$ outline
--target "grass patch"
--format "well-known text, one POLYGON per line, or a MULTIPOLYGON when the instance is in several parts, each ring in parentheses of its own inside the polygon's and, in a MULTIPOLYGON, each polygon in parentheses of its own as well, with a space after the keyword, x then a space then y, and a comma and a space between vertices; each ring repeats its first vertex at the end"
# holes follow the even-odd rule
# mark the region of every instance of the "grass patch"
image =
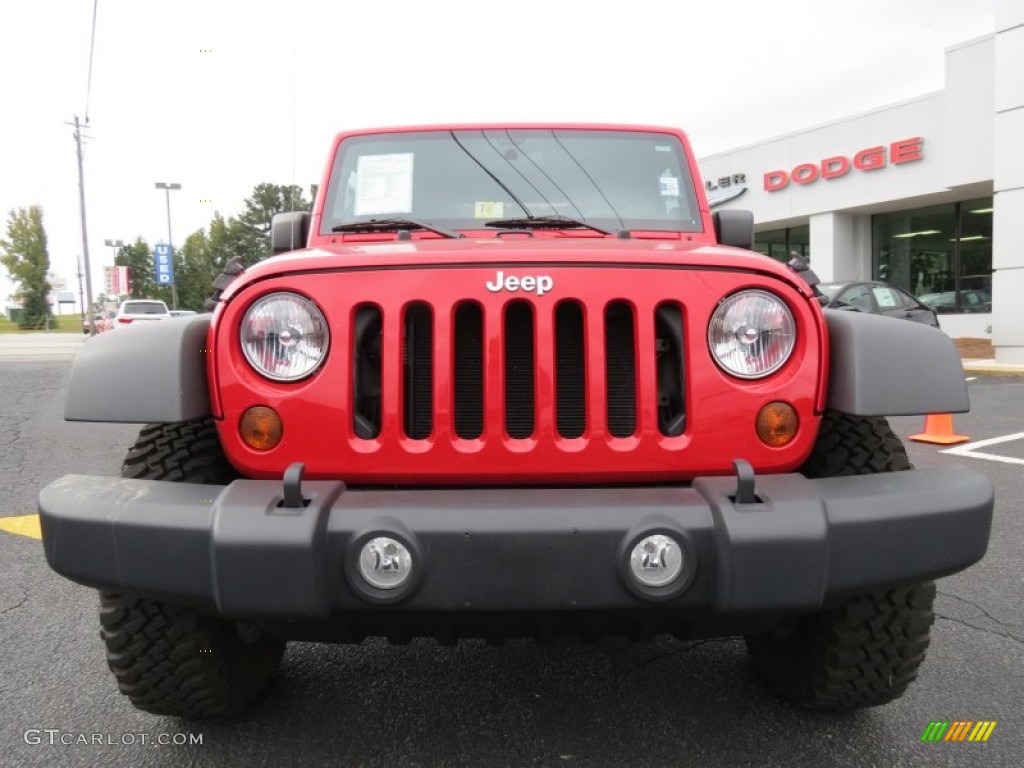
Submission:
MULTIPOLYGON (((50 333, 82 333, 81 316, 77 314, 70 315, 60 315, 56 316, 57 328, 51 328, 50 333)), ((17 323, 13 323, 7 319, 4 315, 0 314, 0 333, 44 333, 47 331, 41 330, 23 330, 18 327, 17 323)))

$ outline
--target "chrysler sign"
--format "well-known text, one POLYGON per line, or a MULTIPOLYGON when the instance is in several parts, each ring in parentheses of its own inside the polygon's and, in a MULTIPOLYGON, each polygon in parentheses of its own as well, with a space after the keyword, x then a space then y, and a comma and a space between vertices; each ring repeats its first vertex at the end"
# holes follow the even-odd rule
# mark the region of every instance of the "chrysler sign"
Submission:
POLYGON ((736 173, 720 177, 713 181, 708 179, 705 184, 706 197, 710 209, 742 195, 747 190, 746 175, 742 173, 736 173))
POLYGON ((860 150, 852 156, 837 155, 825 158, 818 162, 801 163, 790 171, 776 170, 764 173, 764 191, 773 192, 784 188, 791 182, 804 185, 812 183, 819 179, 828 180, 844 176, 852 171, 870 171, 884 168, 888 165, 896 165, 922 159, 923 155, 922 146, 924 140, 920 137, 914 137, 893 142, 887 146, 874 146, 860 150))

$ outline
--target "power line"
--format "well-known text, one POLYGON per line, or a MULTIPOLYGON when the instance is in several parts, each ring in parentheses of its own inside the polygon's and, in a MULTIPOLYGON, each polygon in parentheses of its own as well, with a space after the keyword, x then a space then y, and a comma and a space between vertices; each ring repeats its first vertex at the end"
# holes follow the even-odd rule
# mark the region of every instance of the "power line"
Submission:
MULTIPOLYGON (((89 305, 87 309, 91 334, 95 335, 96 330, 92 306, 93 297, 92 292, 91 268, 89 255, 83 162, 81 124, 77 115, 75 115, 73 125, 76 148, 79 189, 80 215, 82 235, 82 255, 84 260, 86 291, 86 298, 89 305)), ((88 115, 91 95, 91 85, 93 58, 94 54, 96 22, 98 10, 98 0, 94 0, 93 18, 92 22, 85 108, 84 117, 84 123, 88 126, 89 119, 88 115)))
POLYGON ((98 8, 98 0, 94 0, 94 6, 92 24, 87 82, 87 90, 84 115, 84 121, 87 126, 89 122, 89 107, 91 95, 91 84, 95 39, 96 23, 98 8))

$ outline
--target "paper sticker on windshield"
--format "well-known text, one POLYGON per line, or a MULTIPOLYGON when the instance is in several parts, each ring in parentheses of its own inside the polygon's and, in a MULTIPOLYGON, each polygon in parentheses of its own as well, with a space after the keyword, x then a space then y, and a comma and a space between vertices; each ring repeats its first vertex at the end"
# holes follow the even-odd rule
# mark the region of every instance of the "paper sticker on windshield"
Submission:
POLYGON ((474 203, 474 218, 480 219, 487 218, 500 218, 504 217, 504 202, 500 201, 478 201, 474 203))
POLYGON ((661 175, 659 179, 660 195, 664 197, 679 197, 680 193, 679 178, 669 175, 661 175))
POLYGON ((413 165, 413 152, 379 155, 365 155, 358 157, 354 212, 358 216, 382 214, 408 213, 412 211, 413 165))
POLYGON ((874 294, 877 302, 880 307, 888 309, 893 308, 898 306, 898 302, 894 294, 888 288, 882 287, 876 287, 874 290, 874 294))

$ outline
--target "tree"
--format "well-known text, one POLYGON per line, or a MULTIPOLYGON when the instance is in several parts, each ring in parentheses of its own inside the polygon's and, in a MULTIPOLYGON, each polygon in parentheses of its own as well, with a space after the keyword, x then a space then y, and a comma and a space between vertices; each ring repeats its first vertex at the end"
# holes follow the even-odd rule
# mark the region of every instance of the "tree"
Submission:
POLYGON ((129 267, 131 271, 131 281, 132 287, 131 298, 157 298, 154 294, 154 260, 151 248, 142 237, 138 237, 134 243, 120 248, 115 257, 115 265, 129 267))
POLYGON ((213 291, 212 285, 217 273, 211 251, 209 238, 203 228, 187 236, 177 255, 176 280, 179 304, 179 308, 201 311, 205 300, 210 297, 213 291))
MULTIPOLYGON (((185 238, 175 255, 175 277, 179 307, 202 312, 206 300, 213 295, 213 282, 232 258, 238 256, 246 267, 270 255, 270 228, 273 215, 294 210, 308 210, 312 207, 300 186, 263 183, 256 186, 245 202, 245 210, 237 217, 224 218, 220 213, 215 213, 207 228, 197 230, 185 238)), ((121 247, 115 258, 115 265, 131 267, 132 273, 132 297, 162 299, 170 305, 171 288, 155 284, 152 249, 140 236, 133 244, 121 247)), ((313 184, 310 189, 314 199, 318 188, 313 184)))
POLYGON ((218 212, 211 221, 208 230, 200 229, 188 236, 177 254, 178 269, 177 280, 179 303, 182 308, 201 311, 206 300, 212 296, 214 291, 213 284, 217 277, 232 258, 242 253, 244 233, 236 219, 225 220, 218 212))
POLYGON ((50 266, 42 209, 39 205, 9 211, 6 239, 0 239, 0 260, 18 285, 15 296, 22 301, 22 313, 19 325, 24 329, 47 327, 51 316, 48 298, 51 288, 47 276, 50 266))
POLYGON ((238 229, 236 233, 238 249, 236 255, 240 256, 244 265, 248 266, 271 255, 270 238, 271 220, 275 214, 292 211, 309 210, 311 205, 306 199, 302 188, 296 185, 278 185, 267 183, 261 183, 255 187, 253 192, 245 202, 246 209, 236 220, 238 229))

